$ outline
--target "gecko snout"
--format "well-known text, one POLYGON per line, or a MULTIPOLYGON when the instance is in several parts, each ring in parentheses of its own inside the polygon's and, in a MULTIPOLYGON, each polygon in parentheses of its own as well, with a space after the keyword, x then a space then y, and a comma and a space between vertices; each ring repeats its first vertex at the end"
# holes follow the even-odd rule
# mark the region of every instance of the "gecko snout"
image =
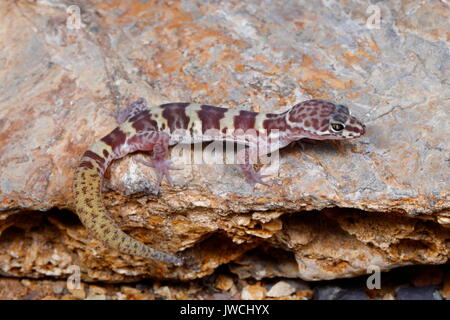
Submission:
POLYGON ((366 125, 362 123, 361 122, 362 127, 361 131, 361 135, 364 135, 366 132, 366 125))

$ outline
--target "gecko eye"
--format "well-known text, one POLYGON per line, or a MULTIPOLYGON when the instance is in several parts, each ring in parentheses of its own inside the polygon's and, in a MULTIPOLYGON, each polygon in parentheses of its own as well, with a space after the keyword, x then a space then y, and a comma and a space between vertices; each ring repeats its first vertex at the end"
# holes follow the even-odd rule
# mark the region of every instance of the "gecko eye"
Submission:
POLYGON ((336 123, 331 123, 331 130, 335 132, 339 132, 343 130, 344 129, 344 125, 342 123, 334 122, 336 123))

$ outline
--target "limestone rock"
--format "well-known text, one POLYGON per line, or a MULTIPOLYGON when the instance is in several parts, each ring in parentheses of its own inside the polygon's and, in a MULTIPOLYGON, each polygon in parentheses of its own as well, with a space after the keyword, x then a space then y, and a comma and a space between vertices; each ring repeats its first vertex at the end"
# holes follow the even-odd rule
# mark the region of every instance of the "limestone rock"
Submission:
POLYGON ((0 72, 0 273, 7 276, 68 278, 74 276, 86 281, 124 282, 147 278, 191 280, 212 273, 219 266, 227 263, 238 276, 259 278, 279 276, 319 280, 368 274, 373 266, 385 270, 409 264, 444 264, 450 256, 449 141, 450 88, 448 4, 437 1, 427 4, 410 1, 376 2, 382 17, 379 28, 368 28, 368 3, 357 1, 316 3, 312 1, 186 1, 160 2, 80 1, 80 20, 63 0, 39 1, 4 1, 0 3, 0 36, 2 68, 0 72), (360 139, 341 143, 324 142, 302 148, 293 144, 280 152, 280 168, 262 167, 262 174, 269 174, 273 187, 258 186, 254 191, 234 165, 188 165, 173 174, 175 187, 163 185, 161 197, 153 195, 154 172, 133 160, 141 155, 132 155, 114 163, 106 174, 104 202, 114 220, 134 237, 168 253, 182 251, 193 265, 179 268, 118 253, 107 248, 88 235, 73 213, 72 175, 80 157, 90 144, 111 131, 117 124, 112 114, 136 97, 145 97, 150 104, 178 101, 188 101, 274 113, 308 98, 322 98, 344 103, 367 124, 367 134, 360 139))
POLYGON ((450 298, 450 271, 447 271, 446 278, 445 276, 443 287, 442 285, 442 290, 441 292, 443 297, 447 299, 448 301, 450 298))
POLYGON ((317 300, 368 300, 366 293, 362 289, 358 288, 341 288, 337 286, 324 286, 322 287, 317 287, 315 291, 314 299, 317 300))
POLYGON ((275 297, 275 298, 279 297, 288 296, 295 292, 296 291, 294 286, 285 281, 279 281, 271 287, 267 294, 268 297, 275 297))
POLYGON ((216 279, 215 283, 215 287, 220 290, 227 291, 231 289, 233 287, 234 283, 233 279, 230 277, 226 275, 220 274, 216 279))
POLYGON ((340 277, 349 277, 386 270, 402 264, 424 264, 428 263, 441 264, 447 262, 449 253, 448 242, 450 235, 450 230, 441 226, 417 219, 413 219, 387 213, 372 213, 341 209, 324 209, 321 214, 313 212, 291 215, 282 218, 284 228, 268 240, 274 245, 263 250, 249 252, 237 259, 231 267, 241 278, 254 277, 258 279, 277 276, 294 277, 299 277, 306 280, 313 280, 334 279, 338 273, 340 277), (288 252, 295 252, 294 256, 288 252))
POLYGON ((259 284, 261 283, 257 283, 253 285, 248 285, 243 288, 241 295, 241 299, 246 300, 260 300, 266 297, 266 289, 259 284))
POLYGON ((442 300, 442 297, 434 285, 430 285, 422 287, 417 287, 403 286, 398 288, 397 291, 396 299, 399 300, 442 300))

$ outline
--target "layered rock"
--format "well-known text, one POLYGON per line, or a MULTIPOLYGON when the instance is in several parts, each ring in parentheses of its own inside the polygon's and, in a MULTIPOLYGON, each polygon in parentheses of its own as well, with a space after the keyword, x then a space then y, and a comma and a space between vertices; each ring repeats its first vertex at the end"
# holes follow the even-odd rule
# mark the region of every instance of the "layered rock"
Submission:
POLYGON ((347 277, 368 273, 372 265, 386 270, 406 264, 445 264, 450 254, 449 143, 450 85, 448 15, 448 5, 439 1, 425 6, 412 1, 395 1, 377 4, 382 17, 379 29, 368 28, 368 5, 351 0, 347 5, 327 1, 322 7, 310 2, 268 2, 256 1, 199 2, 185 1, 168 4, 82 1, 78 6, 81 13, 80 28, 68 27, 67 20, 74 12, 64 1, 8 2, 0 3, 0 32, 2 68, 0 74, 0 272, 5 275, 33 277, 69 277, 78 269, 83 280, 119 281, 151 278, 187 280, 202 277, 226 263, 238 276, 259 278, 281 276, 314 280, 347 277), (353 113, 367 123, 367 135, 357 140, 338 143, 324 142, 313 145, 289 146, 280 152, 280 168, 262 167, 263 174, 270 174, 271 187, 258 186, 254 191, 234 165, 188 165, 173 174, 175 187, 163 186, 161 196, 152 195, 154 173, 136 162, 136 154, 115 162, 106 174, 104 202, 114 219, 132 236, 156 248, 170 252, 183 251, 193 264, 179 268, 113 252, 88 235, 73 213, 72 174, 83 151, 118 125, 111 114, 135 97, 144 97, 152 104, 177 101, 190 101, 263 112, 278 112, 300 101, 316 97, 347 104, 353 113))

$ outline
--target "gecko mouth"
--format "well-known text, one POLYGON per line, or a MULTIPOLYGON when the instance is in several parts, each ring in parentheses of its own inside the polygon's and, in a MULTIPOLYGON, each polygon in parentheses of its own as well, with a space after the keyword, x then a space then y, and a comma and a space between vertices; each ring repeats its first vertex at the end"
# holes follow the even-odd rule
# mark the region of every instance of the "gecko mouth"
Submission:
POLYGON ((366 127, 363 123, 361 129, 361 135, 364 135, 366 132, 366 127))

